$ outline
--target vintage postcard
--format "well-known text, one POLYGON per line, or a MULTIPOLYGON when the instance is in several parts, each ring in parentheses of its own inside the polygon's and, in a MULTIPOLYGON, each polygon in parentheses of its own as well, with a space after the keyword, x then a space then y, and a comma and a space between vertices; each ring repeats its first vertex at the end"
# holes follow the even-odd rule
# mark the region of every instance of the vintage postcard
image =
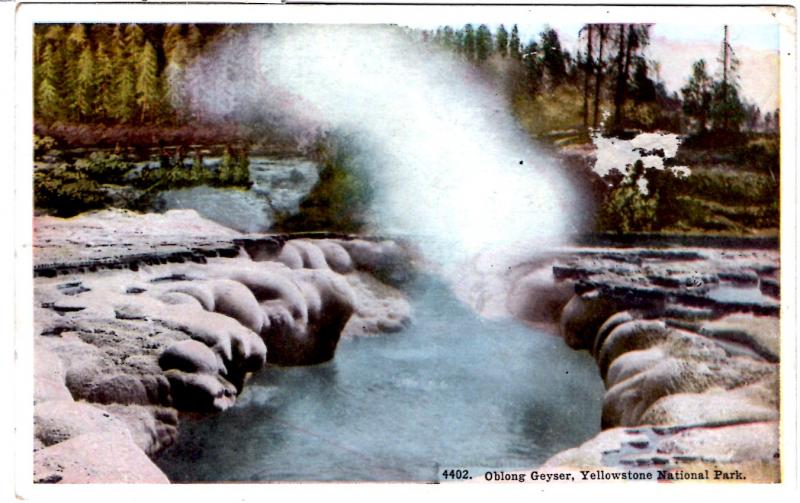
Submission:
POLYGON ((527 495, 570 487, 622 487, 655 492, 688 485, 723 488, 738 482, 796 489, 795 200, 795 11, 793 7, 537 6, 174 4, 20 4, 16 9, 17 119, 17 371, 31 381, 18 398, 17 493, 23 498, 60 495, 58 486, 81 484, 179 485, 214 484, 270 495, 263 483, 360 482, 436 484, 468 488, 514 486, 527 495))

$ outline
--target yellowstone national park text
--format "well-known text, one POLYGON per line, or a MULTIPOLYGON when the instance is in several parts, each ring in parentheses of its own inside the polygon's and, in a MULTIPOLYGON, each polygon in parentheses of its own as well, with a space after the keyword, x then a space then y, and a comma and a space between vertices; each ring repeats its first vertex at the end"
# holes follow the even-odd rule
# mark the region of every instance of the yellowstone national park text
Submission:
POLYGON ((533 471, 529 473, 519 472, 509 473, 502 471, 486 471, 483 477, 485 481, 496 482, 563 482, 588 481, 592 482, 605 481, 637 481, 641 480, 670 481, 710 480, 722 481, 746 480, 745 474, 738 470, 703 469, 699 470, 675 470, 633 471, 582 470, 576 473, 570 472, 545 472, 533 471))

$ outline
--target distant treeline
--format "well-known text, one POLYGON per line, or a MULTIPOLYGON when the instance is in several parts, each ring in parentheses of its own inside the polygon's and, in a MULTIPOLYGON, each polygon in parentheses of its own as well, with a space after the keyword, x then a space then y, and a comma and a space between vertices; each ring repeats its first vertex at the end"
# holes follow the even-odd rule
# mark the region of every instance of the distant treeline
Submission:
POLYGON ((202 51, 208 41, 221 31, 232 28, 226 25, 138 24, 77 24, 72 25, 50 24, 36 25, 34 31, 34 109, 36 118, 47 122, 64 121, 83 123, 126 124, 174 124, 184 120, 185 107, 176 91, 179 87, 174 84, 180 80, 186 68, 202 51))
POLYGON ((724 131, 775 131, 778 125, 778 111, 763 113, 757 106, 745 102, 740 95, 738 61, 728 41, 727 27, 721 34, 720 74, 716 79, 708 75, 706 62, 700 59, 694 63, 690 77, 680 92, 668 92, 658 75, 660 63, 646 58, 645 51, 650 41, 651 24, 586 24, 578 34, 581 47, 573 54, 563 48, 555 29, 546 27, 535 41, 521 42, 516 23, 509 32, 503 24, 493 33, 486 24, 467 24, 460 28, 446 26, 422 33, 423 42, 436 44, 459 55, 477 66, 498 68, 505 73, 512 87, 515 107, 522 121, 538 122, 530 126, 541 133, 567 127, 601 128, 614 134, 628 128, 647 130, 658 129, 687 132, 724 131))
MULTIPOLYGON (((536 134, 577 127, 615 133, 628 129, 694 132, 776 131, 778 122, 778 110, 765 113, 741 99, 737 59, 728 41, 727 29, 721 34, 720 71, 715 77, 708 74, 706 61, 698 60, 681 92, 669 92, 659 77, 659 63, 646 57, 651 24, 585 24, 578 34, 580 47, 573 52, 563 49, 556 29, 546 27, 535 40, 521 41, 517 24, 509 30, 502 24, 494 32, 485 24, 467 24, 460 28, 445 27, 420 32, 422 41, 452 51, 474 65, 501 72, 510 87, 513 107, 522 123, 536 134)), ((200 119, 184 87, 188 67, 216 39, 237 34, 249 25, 175 24, 76 24, 36 24, 34 31, 34 109, 38 124, 51 124, 56 122, 115 125, 183 125, 200 119)))

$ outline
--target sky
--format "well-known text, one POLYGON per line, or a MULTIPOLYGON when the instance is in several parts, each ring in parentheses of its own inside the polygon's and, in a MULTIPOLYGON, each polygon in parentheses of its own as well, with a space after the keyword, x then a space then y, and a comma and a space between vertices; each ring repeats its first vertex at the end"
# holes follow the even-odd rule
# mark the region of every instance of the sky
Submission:
MULTIPOLYGON (((658 75, 669 91, 679 91, 685 85, 691 71, 692 64, 699 59, 705 59, 707 67, 712 75, 719 71, 721 65, 718 63, 724 26, 698 19, 680 23, 654 23, 651 32, 651 41, 646 53, 647 57, 659 63, 658 75)), ((739 73, 742 94, 747 100, 756 104, 764 111, 773 110, 779 105, 779 35, 778 24, 764 24, 729 24, 730 41, 736 56, 740 62, 739 73)), ((523 43, 537 37, 546 26, 552 26, 558 33, 563 47, 573 53, 578 49, 578 34, 584 23, 559 22, 550 24, 543 23, 518 24, 523 43)), ((413 28, 431 29, 436 27, 421 23, 413 28)), ((490 24, 494 32, 500 24, 490 24)), ((509 30, 513 23, 504 23, 509 30)))

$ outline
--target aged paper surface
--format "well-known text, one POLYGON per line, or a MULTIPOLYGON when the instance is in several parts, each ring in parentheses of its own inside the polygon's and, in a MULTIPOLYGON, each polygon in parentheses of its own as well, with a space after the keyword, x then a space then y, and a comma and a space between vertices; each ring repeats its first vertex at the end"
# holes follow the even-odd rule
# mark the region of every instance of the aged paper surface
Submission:
POLYGON ((362 489, 367 481, 432 495, 442 491, 510 491, 513 496, 592 489, 642 492, 796 490, 795 244, 795 9, 788 7, 326 5, 19 3, 16 13, 16 373, 26 380, 17 389, 16 490, 22 498, 49 498, 110 483, 109 492, 143 499, 168 488, 205 497, 223 488, 250 499, 296 490, 362 489))

